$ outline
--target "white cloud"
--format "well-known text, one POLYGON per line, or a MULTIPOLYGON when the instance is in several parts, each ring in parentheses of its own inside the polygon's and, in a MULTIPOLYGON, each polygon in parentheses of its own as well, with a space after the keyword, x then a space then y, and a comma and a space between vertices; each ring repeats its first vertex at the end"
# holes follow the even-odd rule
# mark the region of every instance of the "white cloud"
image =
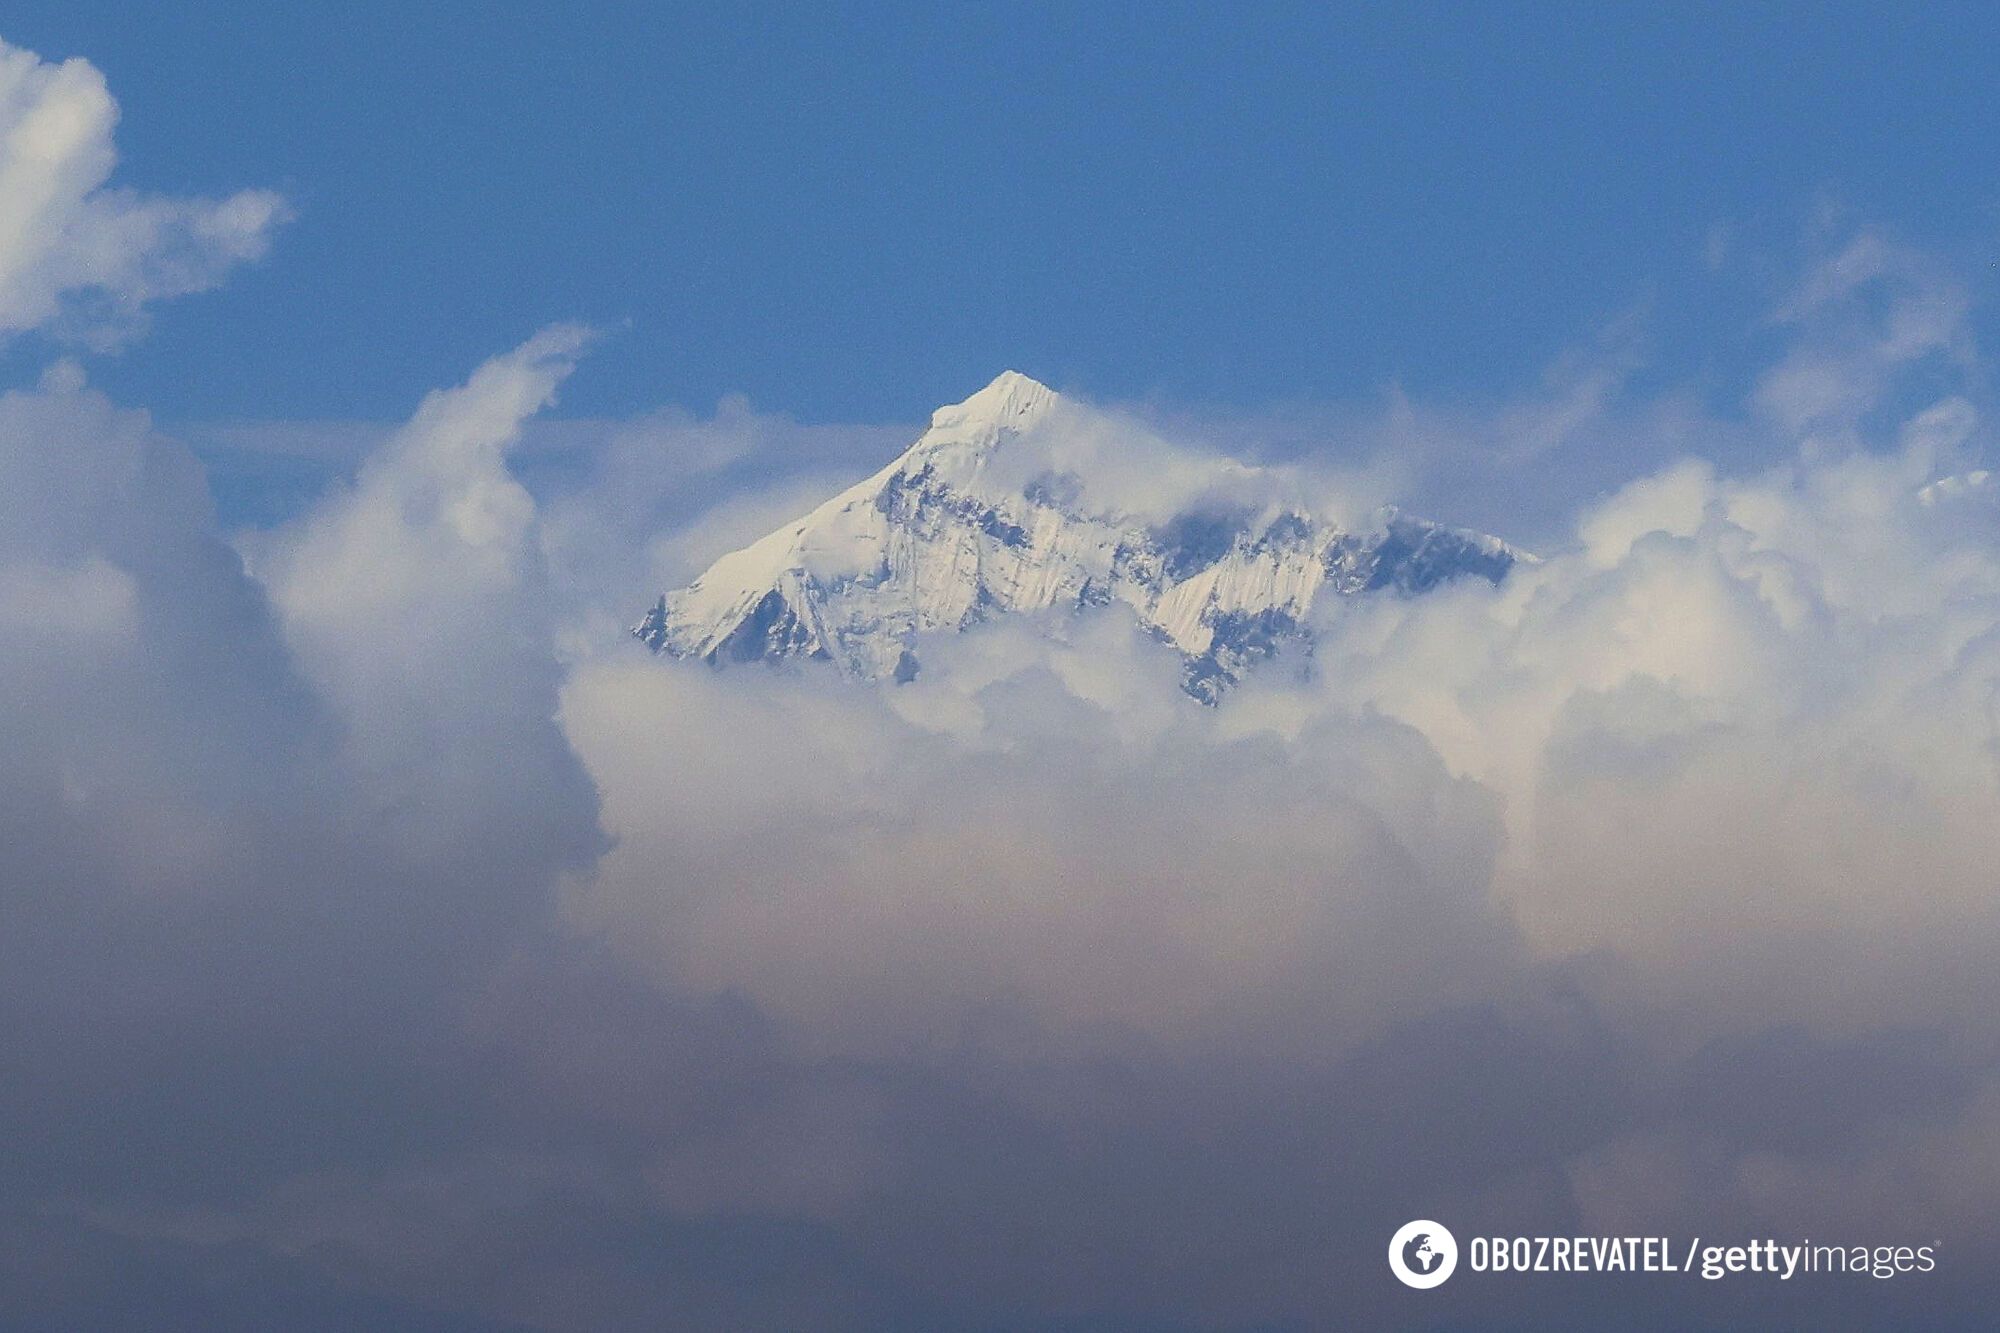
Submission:
POLYGON ((1812 267, 1776 315, 1796 332, 1794 343, 1783 358, 1762 375, 1754 395, 1755 404, 1789 433, 1802 436, 1813 448, 1846 450, 1856 447, 1863 416, 1883 403, 1885 393, 1898 375, 1932 358, 1963 367, 1974 356, 1969 321, 1971 301, 1965 286, 1928 257, 1872 230, 1862 230, 1812 267))
POLYGON ((96 554, 70 567, 23 563, 0 569, 0 625, 13 635, 63 634, 84 638, 116 638, 134 631, 137 589, 131 577, 96 554))
POLYGON ((48 325, 99 346, 117 340, 133 330, 148 302, 213 288, 230 268, 263 255, 272 229, 286 215, 283 200, 269 191, 248 190, 217 200, 161 197, 106 187, 116 161, 112 137, 118 110, 98 70, 82 58, 54 64, 0 40, 0 337, 48 325))
POLYGON ((578 326, 558 325, 483 365, 458 389, 434 392, 364 466, 352 487, 339 488, 312 512, 268 537, 247 541, 302 665, 370 747, 427 764, 466 742, 461 729, 486 734, 480 720, 544 707, 555 669, 550 648, 551 620, 533 499, 508 471, 504 453, 518 442, 524 420, 550 403, 592 334, 578 326))

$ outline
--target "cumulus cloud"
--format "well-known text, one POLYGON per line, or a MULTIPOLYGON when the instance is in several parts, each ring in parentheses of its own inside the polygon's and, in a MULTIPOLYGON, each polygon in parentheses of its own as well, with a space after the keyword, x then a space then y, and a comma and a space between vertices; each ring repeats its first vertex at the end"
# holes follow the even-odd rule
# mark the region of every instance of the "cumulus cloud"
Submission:
POLYGON ((1317 659, 1328 694, 1381 709, 1426 732, 1453 768, 1506 796, 1510 838, 1495 887, 1544 952, 1608 949, 1644 965, 1661 998, 1755 1017, 1854 1022, 1939 1019, 1956 1012, 1949 993, 1976 974, 1960 951, 2000 926, 1977 868, 1992 856, 1996 676, 1988 643, 2000 611, 1990 511, 1953 516, 1919 499, 1935 460, 1921 443, 1899 452, 1724 481, 1697 463, 1634 484, 1583 520, 1580 551, 1521 572, 1505 591, 1365 610, 1330 628, 1317 659))
POLYGON ((546 915, 554 882, 598 850, 594 795, 554 724, 554 658, 531 628, 535 560, 520 495, 496 453, 565 371, 581 335, 557 329, 428 402, 361 483, 258 552, 287 577, 259 584, 217 529, 200 469, 185 451, 69 374, 0 397, 0 660, 10 687, 0 708, 0 878, 8 915, 0 1004, 10 1033, 0 1117, 10 1140, 42 1145, 1 1165, 9 1253, 47 1253, 34 1271, 0 1268, 0 1306, 22 1319, 228 1323, 300 1289, 325 1311, 399 1308, 345 1295, 286 1256, 276 1226, 261 1229, 247 1283, 216 1311, 200 1277, 242 1235, 242 1212, 330 1173, 328 1189, 407 1154, 451 1151, 419 1126, 455 1098, 428 1091, 438 1068, 472 1061, 458 1004, 546 915), (158 1303, 90 1276, 96 1265, 162 1267, 158 1303), (314 560, 342 574, 338 591, 305 572, 314 560))
POLYGON ((1327 719, 1295 751, 1208 735, 1207 720, 1174 706, 1175 663, 1107 616, 1099 634, 1056 663, 1018 642, 1012 667, 955 701, 976 711, 976 724, 943 735, 923 724, 947 712, 934 700, 897 701, 920 720, 906 723, 876 698, 842 699, 792 681, 725 682, 636 662, 602 665, 571 680, 564 720, 606 798, 606 821, 619 842, 583 900, 586 916, 618 922, 620 938, 679 984, 745 993, 807 1034, 824 1027, 839 1049, 866 1052, 958 1038, 985 1017, 1045 1026, 1065 1040, 1085 1034, 1193 1045, 1334 1043, 1380 1026, 1397 1008, 1474 990, 1502 952, 1501 931, 1481 906, 1494 814, 1483 793, 1449 778, 1416 736, 1393 726, 1327 719), (1123 728, 1128 698, 1158 705, 1152 729, 1123 728), (1414 916, 1433 922, 1426 946, 1402 925, 1414 916))
POLYGON ((267 190, 247 190, 216 200, 161 197, 107 187, 116 159, 112 137, 118 110, 99 71, 82 58, 53 63, 0 40, 0 337, 50 325, 98 346, 117 341, 133 329, 148 302, 213 288, 230 268, 264 254, 271 231, 286 212, 282 199, 267 190))
MULTIPOLYGON (((445 710, 475 705, 483 711, 506 707, 506 692, 482 687, 502 684, 464 675, 547 655, 547 598, 534 531, 535 503, 505 465, 504 451, 518 440, 523 419, 548 405, 590 335, 583 329, 558 325, 483 366, 461 388, 434 393, 364 466, 353 486, 339 489, 309 515, 257 543, 262 581, 269 587, 301 658, 359 727, 380 728, 379 743, 407 744, 445 710), (468 689, 444 692, 435 676, 463 680, 468 689), (409 675, 418 663, 426 669, 423 679, 409 675)), ((448 731, 461 719, 446 712, 440 721, 448 731)))

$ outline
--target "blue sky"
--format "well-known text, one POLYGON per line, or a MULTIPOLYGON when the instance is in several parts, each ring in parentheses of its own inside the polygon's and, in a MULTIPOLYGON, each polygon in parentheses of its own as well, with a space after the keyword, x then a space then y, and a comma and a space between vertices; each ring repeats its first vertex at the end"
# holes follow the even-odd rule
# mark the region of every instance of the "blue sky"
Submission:
MULTIPOLYGON (((120 183, 179 193, 271 185, 297 210, 266 261, 218 291, 159 309, 144 344, 90 364, 92 381, 170 424, 243 418, 396 419, 426 390, 555 318, 619 327, 565 393, 565 414, 622 415, 669 403, 705 411, 728 391, 807 421, 911 421, 1010 365, 1096 397, 1244 407, 1377 396, 1389 385, 1471 400, 1515 391, 1604 324, 1640 311, 1652 374, 1730 391, 1756 350, 1760 320, 1794 274, 1801 240, 1828 211, 1887 229, 1990 280, 2000 229, 1991 96, 2000 13, 1964 5, 1893 16, 1880 6, 1221 6, 982 6, 977 14, 888 6, 276 6, 189 1, 171 7, 32 0, 8 6, 8 38, 53 59, 82 54, 103 70, 122 107, 120 183)), ((17 369, 47 352, 31 341, 8 352, 17 369)))

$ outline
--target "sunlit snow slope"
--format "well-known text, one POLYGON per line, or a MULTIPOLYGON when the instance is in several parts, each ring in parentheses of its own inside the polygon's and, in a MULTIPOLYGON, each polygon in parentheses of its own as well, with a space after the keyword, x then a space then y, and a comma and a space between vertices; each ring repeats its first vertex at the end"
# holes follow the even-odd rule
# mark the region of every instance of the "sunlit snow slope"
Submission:
POLYGON ((1211 703, 1251 665, 1288 639, 1303 641, 1301 622, 1316 597, 1380 592, 1414 594, 1461 575, 1498 581, 1520 556, 1498 540, 1381 509, 1355 531, 1281 501, 1259 498, 1261 470, 1228 460, 1190 457, 1145 435, 1011 371, 963 402, 936 411, 930 429, 888 467, 747 547, 724 556, 685 589, 664 594, 634 632, 657 651, 719 663, 790 658, 822 659, 857 677, 907 680, 918 672, 916 635, 958 629, 1009 613, 1120 602, 1184 655, 1187 691, 1211 703))

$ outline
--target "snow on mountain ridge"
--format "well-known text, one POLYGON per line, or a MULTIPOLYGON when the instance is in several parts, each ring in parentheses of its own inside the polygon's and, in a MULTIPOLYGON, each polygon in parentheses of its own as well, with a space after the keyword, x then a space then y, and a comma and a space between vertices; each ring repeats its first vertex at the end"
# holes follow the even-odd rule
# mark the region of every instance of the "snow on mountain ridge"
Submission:
POLYGON ((1054 391, 1037 381, 1016 371, 1003 372, 985 387, 959 404, 942 406, 932 414, 932 431, 997 428, 1024 429, 1045 413, 1059 399, 1054 391))
POLYGON ((1256 493, 1277 475, 1227 459, 1188 455, 1076 403, 1011 370, 963 402, 938 409, 929 430, 887 467, 749 546, 722 557, 685 589, 663 595, 634 633, 657 651, 716 662, 802 658, 830 660, 851 676, 908 679, 919 669, 911 641, 922 632, 962 629, 994 615, 1123 601, 1147 628, 1183 652, 1188 690, 1208 702, 1286 638, 1302 639, 1301 623, 1322 588, 1343 596, 1379 589, 1416 592, 1465 573, 1497 580, 1518 557, 1497 539, 1441 527, 1383 508, 1361 533, 1256 493), (1151 491, 1172 517, 1145 520, 1107 501, 1105 479, 1113 492, 1151 491))

